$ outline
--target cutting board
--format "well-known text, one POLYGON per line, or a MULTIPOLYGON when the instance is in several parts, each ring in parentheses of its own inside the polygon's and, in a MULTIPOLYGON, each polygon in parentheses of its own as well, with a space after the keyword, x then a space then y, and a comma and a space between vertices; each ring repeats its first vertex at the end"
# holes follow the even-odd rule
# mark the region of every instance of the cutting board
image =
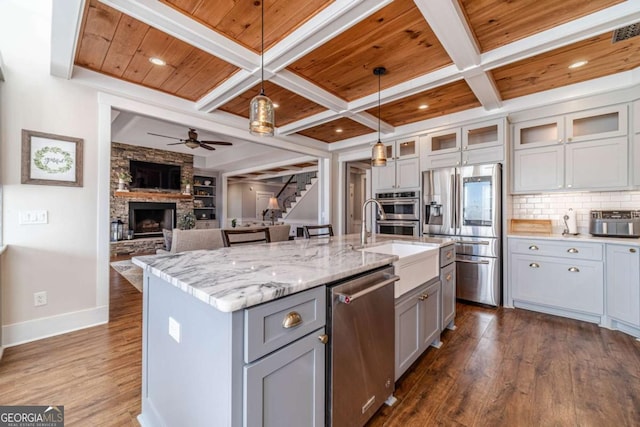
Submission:
POLYGON ((510 219, 510 233, 520 233, 543 234, 551 234, 552 230, 552 221, 548 219, 510 219))

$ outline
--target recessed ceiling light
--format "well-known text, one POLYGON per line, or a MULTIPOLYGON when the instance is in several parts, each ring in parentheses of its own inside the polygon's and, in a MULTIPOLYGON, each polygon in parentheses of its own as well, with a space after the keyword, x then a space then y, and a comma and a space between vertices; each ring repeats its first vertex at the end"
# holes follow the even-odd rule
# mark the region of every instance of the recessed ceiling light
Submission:
POLYGON ((570 65, 568 68, 572 69, 584 66, 585 65, 589 62, 585 60, 580 60, 582 61, 578 61, 570 65))
POLYGON ((427 104, 423 104, 418 107, 421 110, 427 109, 428 107, 428 105, 427 104))
POLYGON ((335 129, 335 132, 338 133, 342 133, 343 131, 343 129, 339 128, 335 129))
POLYGON ((163 60, 159 58, 155 57, 150 57, 149 60, 152 64, 160 66, 162 66, 166 65, 166 62, 163 60))
POLYGON ((273 107, 276 108, 280 107, 279 106, 279 104, 277 103, 273 103, 273 107))

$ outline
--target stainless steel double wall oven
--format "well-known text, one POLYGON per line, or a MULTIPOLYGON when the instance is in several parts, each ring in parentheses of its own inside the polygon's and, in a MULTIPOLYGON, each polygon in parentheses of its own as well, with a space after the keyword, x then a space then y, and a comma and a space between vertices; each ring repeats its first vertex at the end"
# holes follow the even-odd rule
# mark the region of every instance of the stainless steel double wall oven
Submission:
POLYGON ((421 204, 419 192, 415 191, 408 191, 404 192, 377 193, 376 198, 380 203, 385 214, 385 220, 378 218, 376 222, 377 234, 389 234, 404 235, 418 237, 420 236, 420 218, 421 204))

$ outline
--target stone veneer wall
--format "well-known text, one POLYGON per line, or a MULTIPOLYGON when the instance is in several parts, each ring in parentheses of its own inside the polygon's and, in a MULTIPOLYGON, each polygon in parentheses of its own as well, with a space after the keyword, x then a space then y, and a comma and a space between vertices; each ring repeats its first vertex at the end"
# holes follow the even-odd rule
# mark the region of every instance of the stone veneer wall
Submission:
MULTIPOLYGON (((193 181, 193 156, 179 153, 136 146, 121 143, 111 142, 111 161, 110 212, 111 219, 120 218, 125 224, 125 231, 128 227, 129 216, 128 207, 128 202, 163 202, 176 203, 176 217, 178 218, 188 212, 193 212, 193 199, 179 199, 162 197, 163 194, 177 194, 177 191, 158 192, 151 197, 147 195, 139 197, 119 197, 115 195, 118 185, 117 173, 124 170, 129 170, 129 160, 134 160, 176 165, 181 165, 181 181, 193 181)), ((122 253, 148 253, 152 247, 158 247, 162 245, 162 237, 128 241, 112 242, 111 254, 122 253)), ((148 190, 146 194, 156 191, 148 190)), ((129 196, 136 193, 132 192, 129 196)))

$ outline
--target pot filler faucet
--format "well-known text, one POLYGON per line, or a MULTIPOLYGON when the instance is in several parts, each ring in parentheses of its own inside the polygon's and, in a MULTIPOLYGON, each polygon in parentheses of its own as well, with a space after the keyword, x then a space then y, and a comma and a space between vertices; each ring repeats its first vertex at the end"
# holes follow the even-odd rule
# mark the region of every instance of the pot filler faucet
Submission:
MULTIPOLYGON (((365 201, 362 206, 362 214, 361 218, 362 220, 360 241, 361 245, 366 245, 366 220, 365 222, 366 208, 367 204, 371 203, 375 203, 380 213, 380 219, 385 220, 386 216, 382 207, 380 203, 374 198, 370 198, 365 201)), ((374 232, 372 228, 372 236, 374 232)))

